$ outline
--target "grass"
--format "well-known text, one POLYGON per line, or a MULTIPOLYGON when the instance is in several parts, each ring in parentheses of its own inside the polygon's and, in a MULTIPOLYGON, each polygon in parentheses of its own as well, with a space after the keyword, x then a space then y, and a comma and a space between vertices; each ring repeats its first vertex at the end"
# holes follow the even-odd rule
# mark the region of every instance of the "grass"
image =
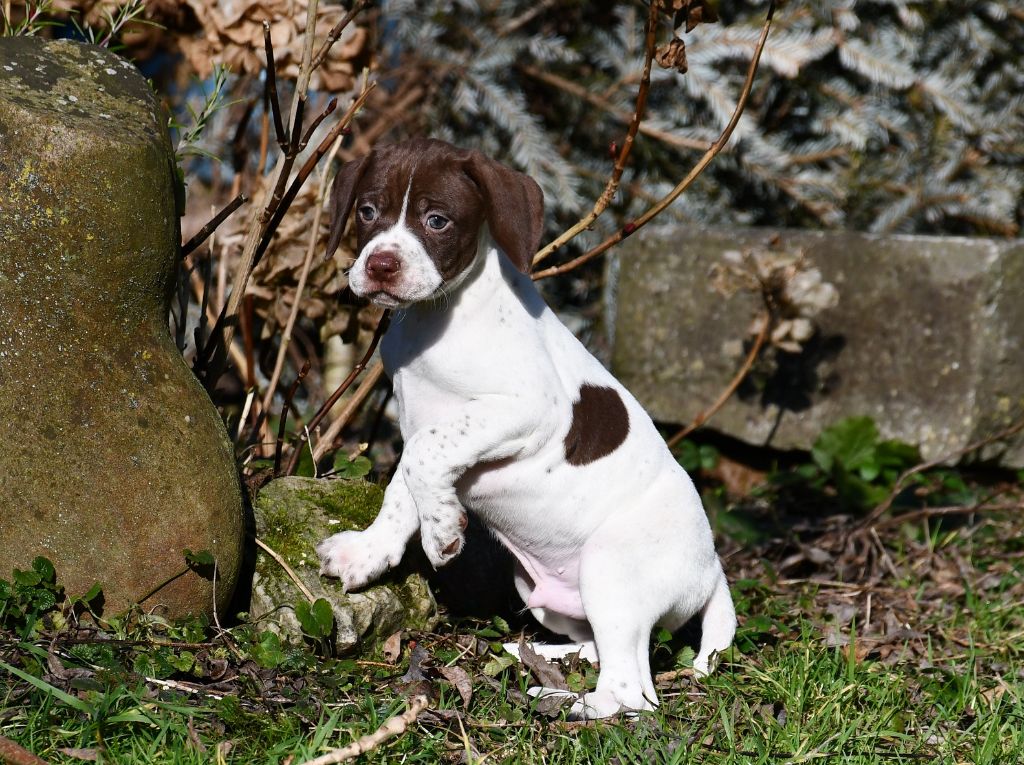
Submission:
MULTIPOLYGON (((432 706, 404 733, 361 758, 362 762, 615 763, 851 763, 961 763, 1002 765, 1017 762, 1024 747, 1024 587, 1020 567, 1024 520, 1012 511, 962 522, 924 522, 895 531, 886 542, 857 547, 847 527, 814 536, 815 553, 801 560, 783 552, 807 546, 807 539, 726 550, 741 624, 734 648, 716 674, 699 684, 678 667, 693 655, 678 639, 657 641, 653 648, 662 704, 656 712, 618 721, 575 723, 530 709, 528 672, 518 664, 503 666, 499 645, 507 624, 451 623, 435 633, 404 635, 402 656, 392 665, 380 652, 362 659, 326 660, 301 650, 281 653, 261 667, 257 633, 248 627, 188 650, 140 645, 50 644, 42 632, 23 640, 8 630, 0 641, 0 659, 21 673, 0 670, 0 733, 53 763, 77 763, 86 758, 106 763, 299 763, 375 730, 384 719, 405 709, 407 694, 428 693, 432 706), (876 564, 862 567, 860 580, 847 573, 871 549, 876 564), (467 706, 456 685, 460 668, 473 689, 467 706)), ((596 673, 586 665, 561 667, 572 685, 591 686, 596 673)))

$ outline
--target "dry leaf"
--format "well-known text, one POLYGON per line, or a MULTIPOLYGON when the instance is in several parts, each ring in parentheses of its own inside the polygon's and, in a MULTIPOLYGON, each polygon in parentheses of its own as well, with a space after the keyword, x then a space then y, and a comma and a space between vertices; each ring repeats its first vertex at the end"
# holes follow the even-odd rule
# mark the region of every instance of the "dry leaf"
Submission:
POLYGON ((455 686, 463 702, 463 708, 467 710, 473 693, 471 678, 467 672, 461 668, 456 666, 446 667, 439 667, 438 670, 442 676, 455 686))
POLYGON ((655 59, 660 66, 667 69, 674 69, 681 73, 686 73, 688 69, 685 44, 679 37, 674 37, 671 41, 657 48, 655 54, 655 59))
POLYGON ((382 653, 385 659, 390 663, 394 664, 401 655, 401 631, 397 631, 385 640, 382 647, 382 653))
POLYGON ((570 690, 568 685, 562 673, 554 664, 549 662, 535 652, 530 644, 521 635, 519 643, 519 658, 522 664, 529 669, 541 686, 561 690, 570 690))

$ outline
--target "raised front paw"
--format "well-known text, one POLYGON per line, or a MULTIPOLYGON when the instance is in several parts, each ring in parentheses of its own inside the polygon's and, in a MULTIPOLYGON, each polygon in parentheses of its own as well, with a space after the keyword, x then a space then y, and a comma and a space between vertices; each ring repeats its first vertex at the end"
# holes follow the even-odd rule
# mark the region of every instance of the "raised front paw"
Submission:
POLYGON ((359 589, 374 581, 390 567, 397 564, 401 556, 400 552, 395 556, 394 551, 388 551, 372 536, 365 532, 345 531, 334 535, 324 540, 315 548, 321 562, 320 574, 339 578, 346 592, 359 589))
POLYGON ((464 533, 469 521, 464 510, 460 507, 446 507, 439 511, 421 514, 420 521, 421 543, 426 556, 435 569, 442 567, 459 555, 463 548, 465 541, 464 533))

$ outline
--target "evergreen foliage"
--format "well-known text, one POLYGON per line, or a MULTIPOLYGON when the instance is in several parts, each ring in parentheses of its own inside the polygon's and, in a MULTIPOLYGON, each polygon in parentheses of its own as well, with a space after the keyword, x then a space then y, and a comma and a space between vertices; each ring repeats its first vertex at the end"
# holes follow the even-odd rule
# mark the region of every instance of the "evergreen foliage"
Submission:
MULTIPOLYGON (((909 0, 821 0, 784 6, 778 11, 750 103, 729 147, 671 213, 704 222, 852 228, 882 232, 1017 234, 1021 221, 1024 168, 1024 14, 1016 0, 913 2, 909 0)), ((417 67, 431 84, 423 118, 434 135, 483 149, 529 172, 542 184, 550 207, 565 221, 590 207, 610 172, 609 143, 621 140, 633 105, 643 58, 644 4, 625 1, 536 3, 519 0, 391 0, 382 9, 404 64, 417 67), (586 89, 586 94, 537 76, 539 71, 586 89)), ((689 71, 685 74, 656 67, 646 120, 620 195, 619 214, 630 216, 680 179, 731 116, 767 5, 749 0, 720 0, 721 24, 703 24, 684 35, 689 71)), ((670 23, 665 16, 658 42, 668 41, 670 23)))

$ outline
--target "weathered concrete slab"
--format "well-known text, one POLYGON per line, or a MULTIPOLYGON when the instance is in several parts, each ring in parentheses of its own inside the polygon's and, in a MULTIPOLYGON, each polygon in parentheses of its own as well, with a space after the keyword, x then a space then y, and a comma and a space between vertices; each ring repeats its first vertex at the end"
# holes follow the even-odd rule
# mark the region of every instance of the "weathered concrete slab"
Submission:
MULTIPOLYGON (((741 292, 727 299, 712 288, 709 271, 725 252, 765 246, 776 236, 781 249, 803 249, 809 262, 839 290, 838 304, 818 316, 818 333, 800 354, 781 354, 778 369, 756 367, 747 385, 714 417, 710 427, 748 442, 783 448, 808 448, 823 428, 849 415, 871 415, 884 436, 920 445, 925 458, 940 457, 1001 429, 1024 414, 1024 242, 965 238, 893 236, 744 229, 727 231, 664 227, 638 232, 619 251, 619 274, 615 299, 613 369, 659 421, 685 423, 710 405, 739 368, 744 354, 741 342, 762 305, 757 295, 741 292)), ((999 456, 1005 466, 1024 466, 1024 438, 1019 437, 999 456)))

